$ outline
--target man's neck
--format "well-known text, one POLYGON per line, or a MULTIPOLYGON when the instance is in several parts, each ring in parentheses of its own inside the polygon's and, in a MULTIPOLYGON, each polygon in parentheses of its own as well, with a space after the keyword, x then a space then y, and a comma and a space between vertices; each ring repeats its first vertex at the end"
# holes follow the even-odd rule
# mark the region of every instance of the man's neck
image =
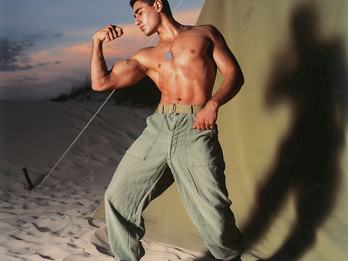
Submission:
POLYGON ((158 29, 158 34, 160 38, 160 42, 172 41, 172 40, 176 38, 180 30, 181 26, 181 24, 172 18, 170 18, 166 17, 162 19, 162 22, 158 29))

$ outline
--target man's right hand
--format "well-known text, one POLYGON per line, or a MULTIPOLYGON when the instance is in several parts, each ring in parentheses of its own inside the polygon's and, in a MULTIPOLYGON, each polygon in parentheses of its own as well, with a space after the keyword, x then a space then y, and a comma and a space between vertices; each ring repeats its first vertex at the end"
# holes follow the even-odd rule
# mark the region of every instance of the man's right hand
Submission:
POLYGON ((93 40, 98 40, 102 43, 105 39, 107 43, 108 42, 109 42, 116 39, 117 38, 121 37, 123 34, 123 29, 114 25, 109 25, 108 27, 101 29, 96 32, 93 37, 93 40))

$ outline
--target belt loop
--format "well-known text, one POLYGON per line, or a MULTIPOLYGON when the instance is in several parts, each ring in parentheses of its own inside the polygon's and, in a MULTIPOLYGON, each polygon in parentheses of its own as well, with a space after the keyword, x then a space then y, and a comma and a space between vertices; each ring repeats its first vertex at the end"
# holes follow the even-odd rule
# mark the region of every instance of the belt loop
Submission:
POLYGON ((161 104, 161 113, 165 112, 164 111, 164 106, 165 105, 161 104))
POLYGON ((194 113, 193 106, 194 105, 190 105, 190 110, 192 115, 194 113))

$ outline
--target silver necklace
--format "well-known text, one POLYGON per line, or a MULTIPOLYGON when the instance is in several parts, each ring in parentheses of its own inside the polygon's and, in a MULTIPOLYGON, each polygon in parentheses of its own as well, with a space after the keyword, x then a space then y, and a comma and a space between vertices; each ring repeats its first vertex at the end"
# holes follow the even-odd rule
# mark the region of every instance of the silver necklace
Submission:
POLYGON ((176 39, 181 32, 183 28, 183 25, 181 25, 181 28, 179 32, 175 38, 174 39, 170 48, 168 52, 165 52, 161 47, 159 42, 158 45, 159 43, 159 48, 164 52, 166 61, 172 60, 173 58, 173 56, 171 50, 173 46, 176 39))

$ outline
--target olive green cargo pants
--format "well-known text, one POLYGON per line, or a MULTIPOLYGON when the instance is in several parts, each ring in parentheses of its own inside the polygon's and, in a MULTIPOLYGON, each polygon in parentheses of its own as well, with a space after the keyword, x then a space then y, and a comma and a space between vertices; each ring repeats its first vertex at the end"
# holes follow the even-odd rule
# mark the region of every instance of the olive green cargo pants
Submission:
MULTIPOLYGON (((224 170, 225 166, 221 149, 217 135, 217 130, 197 130, 192 128, 196 115, 192 113, 160 113, 150 116, 147 120, 148 126, 141 135, 128 150, 120 163, 105 194, 106 219, 110 244, 117 260, 138 261, 145 254, 140 240, 145 234, 144 223, 141 215, 143 211, 153 198, 159 182, 168 171, 165 169, 170 168, 183 203, 190 218, 198 229, 207 247, 217 259, 229 260, 241 254, 245 246, 245 241, 235 224, 234 216, 230 208, 231 202, 228 198, 228 193, 226 188, 224 170)), ((160 188, 164 191, 167 188, 160 188)))

